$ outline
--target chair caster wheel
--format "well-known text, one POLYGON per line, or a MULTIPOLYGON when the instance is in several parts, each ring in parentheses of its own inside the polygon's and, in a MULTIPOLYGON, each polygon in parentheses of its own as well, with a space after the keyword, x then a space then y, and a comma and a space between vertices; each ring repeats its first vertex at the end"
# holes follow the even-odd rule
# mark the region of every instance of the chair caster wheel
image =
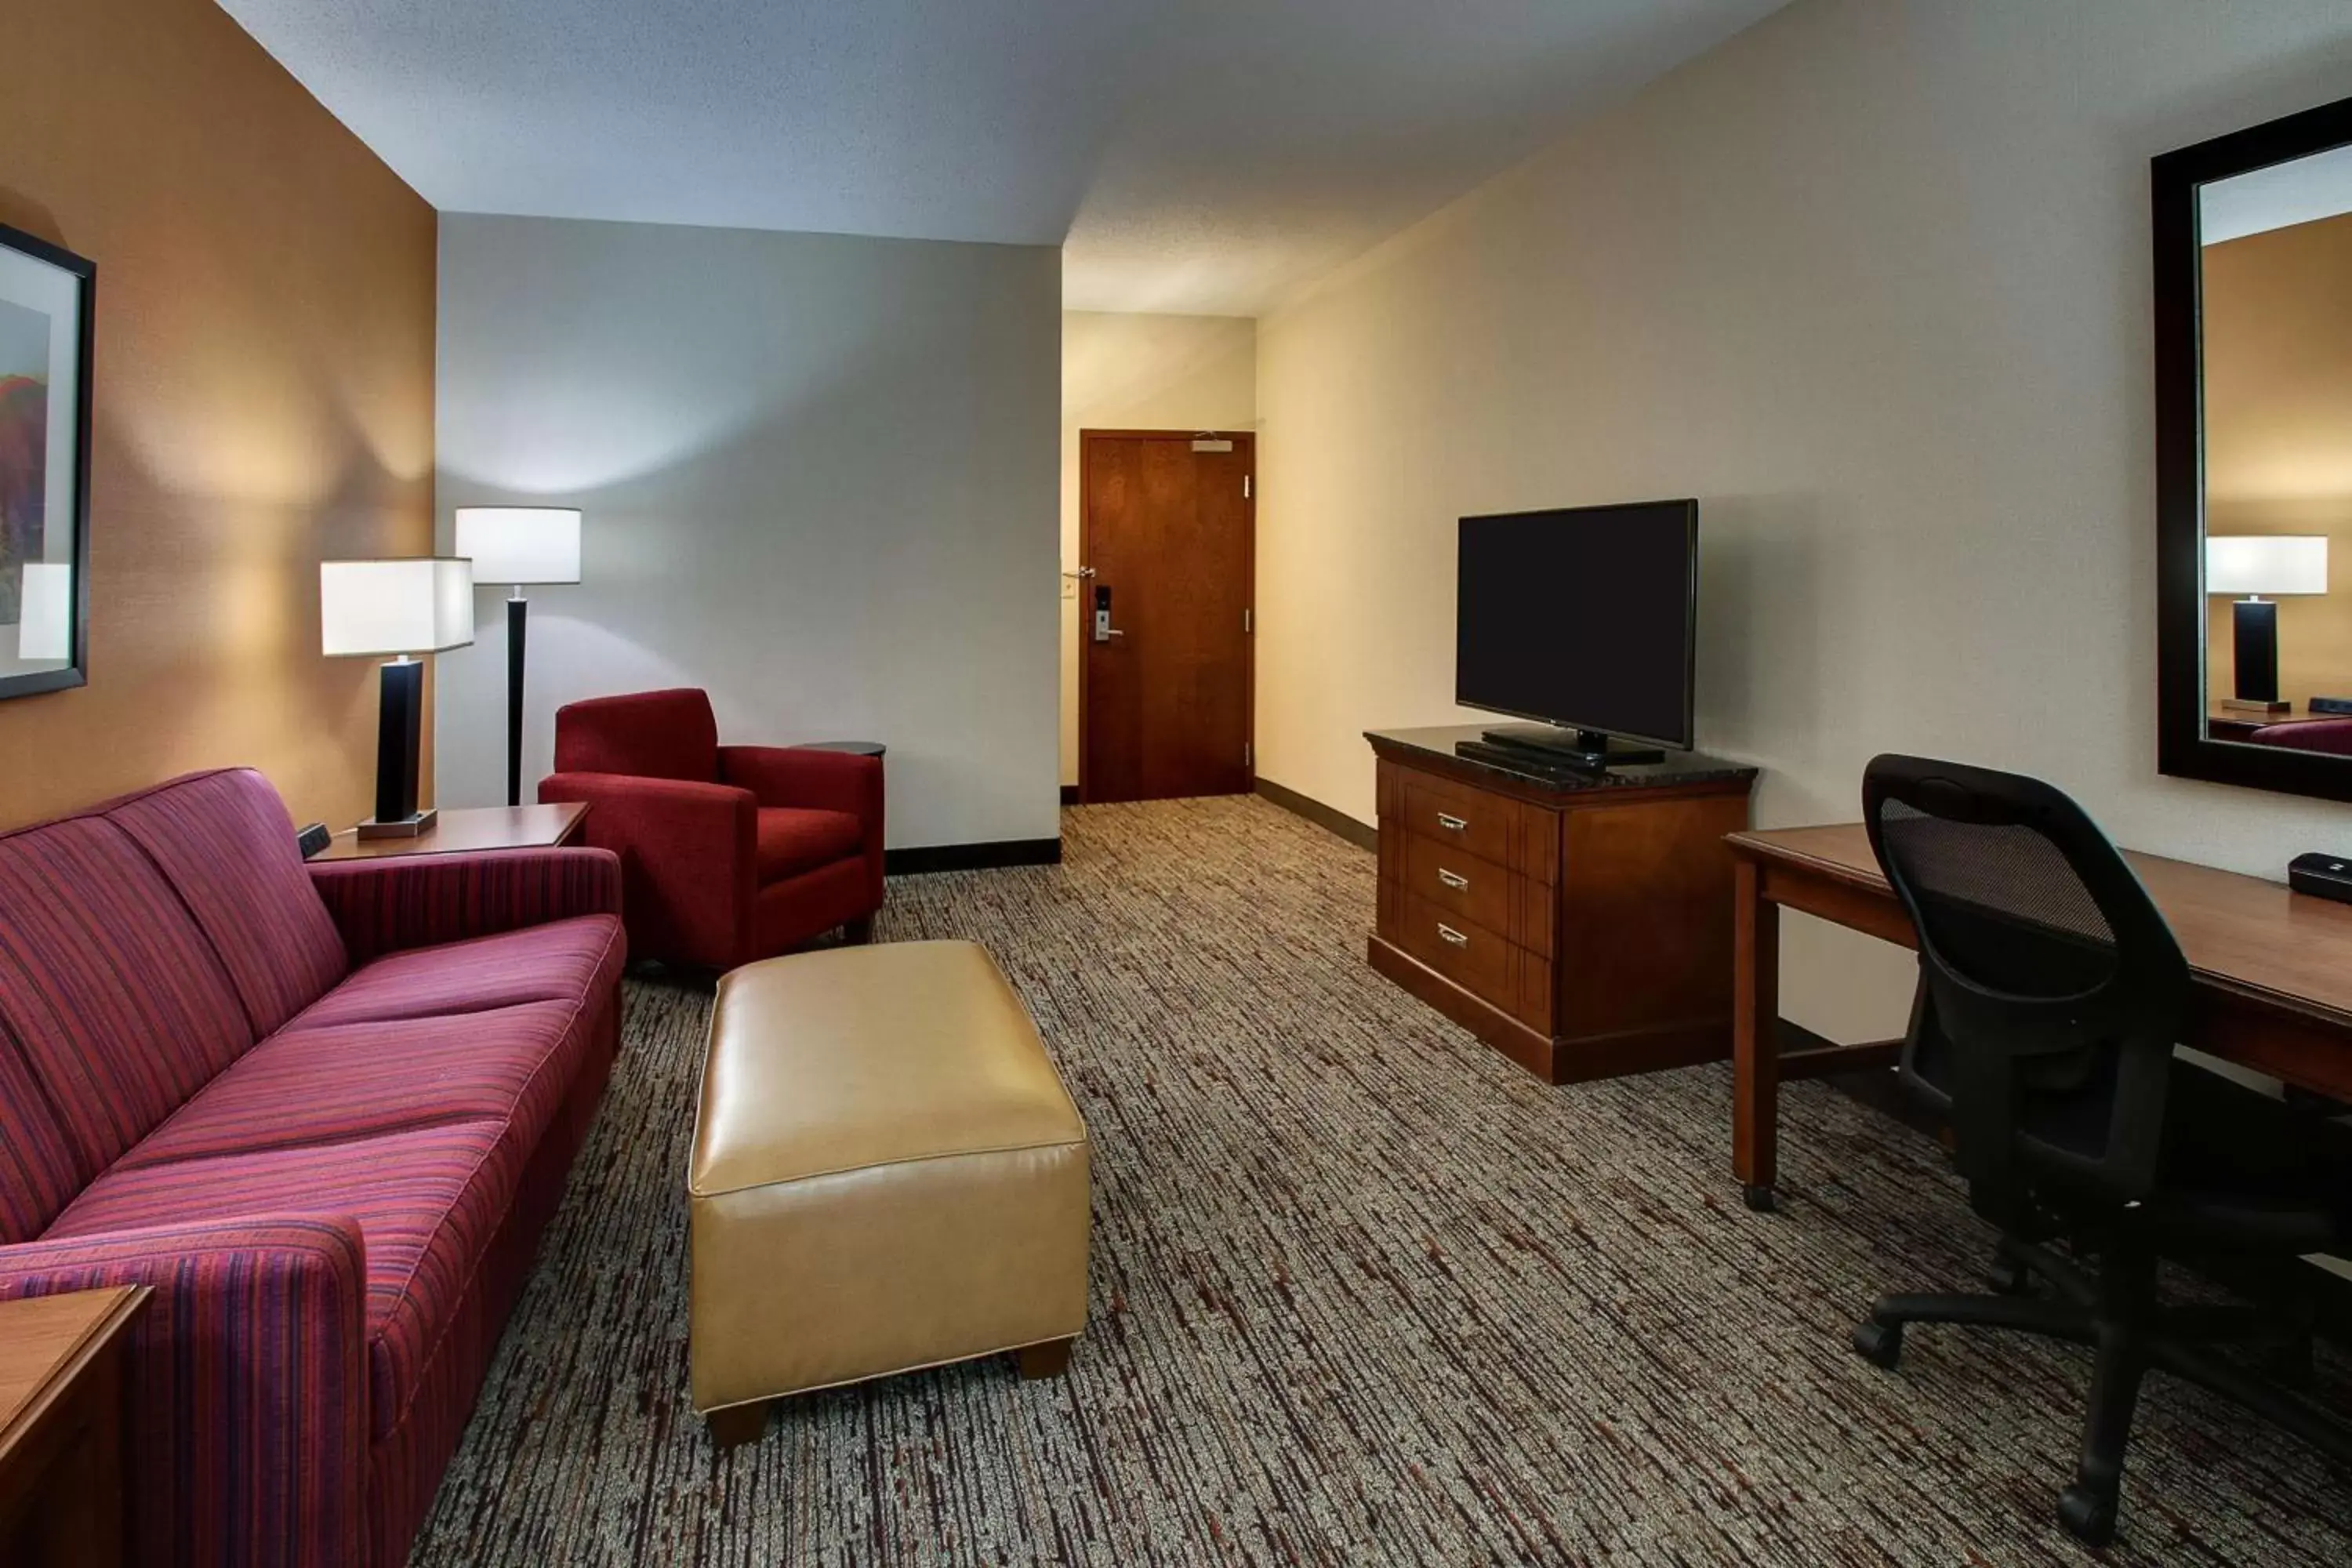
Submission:
POLYGON ((1769 1184, 1748 1184, 1743 1185, 1743 1197, 1747 1207, 1755 1213, 1772 1213, 1776 1206, 1774 1187, 1769 1184))
POLYGON ((1988 1268, 1987 1279, 1991 1289, 1998 1294, 2011 1296, 2024 1295, 2031 1291, 2032 1279, 2029 1271, 2008 1258, 1998 1258, 1988 1268))
POLYGON ((1902 1326, 1868 1319, 1858 1325, 1853 1332, 1852 1342, 1856 1353, 1884 1369, 1894 1371, 1898 1364, 1902 1345, 1902 1326))
POLYGON ((2060 1521, 2070 1533, 2088 1546, 2104 1547, 2114 1540, 2117 1520, 2116 1501, 2112 1496, 2102 1496, 2080 1485, 2067 1488, 2060 1496, 2057 1511, 2060 1521))

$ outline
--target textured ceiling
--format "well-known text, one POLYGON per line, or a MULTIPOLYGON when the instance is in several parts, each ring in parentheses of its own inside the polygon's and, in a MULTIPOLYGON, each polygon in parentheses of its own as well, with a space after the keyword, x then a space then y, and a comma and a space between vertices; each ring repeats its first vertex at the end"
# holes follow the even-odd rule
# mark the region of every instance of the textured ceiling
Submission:
POLYGON ((440 209, 1066 246, 1066 302, 1073 308, 1253 314, 1531 153, 1571 123, 1779 7, 1780 0, 220 0, 234 16, 428 200, 440 209))

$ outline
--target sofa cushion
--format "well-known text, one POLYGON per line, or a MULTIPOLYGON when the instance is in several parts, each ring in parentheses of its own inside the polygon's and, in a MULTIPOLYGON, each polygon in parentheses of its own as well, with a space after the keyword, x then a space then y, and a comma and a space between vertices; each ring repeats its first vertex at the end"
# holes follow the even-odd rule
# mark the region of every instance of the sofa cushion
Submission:
POLYGON ((526 1154, 543 1134, 584 1056, 584 1005, 577 1000, 540 1002, 446 1017, 290 1028, 256 1046, 115 1165, 116 1172, 184 1160, 299 1145, 362 1140, 440 1122, 478 1120, 505 1121, 526 1154))
POLYGON ((796 808, 761 808, 757 815, 755 864, 756 880, 763 886, 860 855, 863 828, 857 817, 847 813, 796 808))
POLYGON ((13 1036, 26 1067, 70 1140, 84 1178, 103 1170, 249 1047, 256 1037, 221 962, 163 874, 121 827, 100 817, 84 816, 0 837, 0 1026, 13 1036))
POLYGON ((5 1028, 0 1030, 0 1246, 36 1238, 88 1180, 88 1173, 77 1156, 70 1139, 5 1028))
POLYGON ((615 982, 625 951, 619 917, 593 914, 450 943, 392 952, 365 964, 294 1020, 293 1026, 301 1029, 485 1011, 539 1001, 577 1001, 615 982))
POLYGON ((185 1161, 107 1173, 59 1215, 47 1237, 68 1238, 211 1217, 317 1215, 350 1217, 359 1225, 365 1247, 370 1434, 378 1438, 398 1424, 439 1336, 454 1319, 478 1262, 513 1200, 520 1167, 500 1121, 486 1121, 441 1124, 367 1140, 185 1161))
POLYGON ((177 780, 110 807, 105 814, 140 844, 175 888, 227 971, 257 1037, 268 1035, 341 980, 349 967, 342 940, 304 868, 289 816, 277 793, 257 772, 236 768, 177 780))

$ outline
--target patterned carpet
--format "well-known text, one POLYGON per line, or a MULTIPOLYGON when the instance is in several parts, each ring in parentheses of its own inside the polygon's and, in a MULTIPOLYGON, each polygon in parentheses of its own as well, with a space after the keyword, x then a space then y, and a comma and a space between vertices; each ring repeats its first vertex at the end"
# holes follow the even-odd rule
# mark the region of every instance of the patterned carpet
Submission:
MULTIPOLYGON (((2160 1376, 2150 1384, 2126 1475, 2123 1542, 2095 1560, 2051 1521, 2055 1490, 2068 1477, 2088 1367, 2083 1352, 1987 1332, 1916 1331, 1899 1376, 1877 1372, 1845 1348, 1849 1327, 1882 1288, 1973 1288, 1989 1243, 1931 1143, 1816 1083, 1789 1093, 1782 1215, 1750 1215, 1727 1176, 1728 1072, 1720 1067, 1557 1090, 1540 1085, 1370 973, 1360 951, 1373 900, 1372 857, 1255 798, 1071 810, 1065 866, 895 881, 882 937, 972 936, 991 947, 1027 999, 1097 1142, 1093 1319, 1066 1382, 1023 1384, 1005 1360, 910 1376, 790 1403, 760 1445, 716 1457, 686 1402, 683 1169, 708 996, 673 984, 633 984, 623 1061, 415 1565, 1428 1564, 2342 1563, 2352 1560, 2348 1478, 2230 1408, 2160 1376)), ((2325 1387, 2352 1405, 2352 1379, 2331 1359, 2325 1387)))

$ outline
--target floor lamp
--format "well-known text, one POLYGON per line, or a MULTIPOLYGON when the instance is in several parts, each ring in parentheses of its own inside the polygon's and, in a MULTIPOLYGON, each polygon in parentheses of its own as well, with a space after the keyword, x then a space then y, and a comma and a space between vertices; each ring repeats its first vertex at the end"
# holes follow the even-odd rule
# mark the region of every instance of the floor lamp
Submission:
POLYGON ((582 512, 572 508, 457 508, 455 516, 455 546, 457 555, 472 560, 477 583, 508 585, 513 590, 506 603, 508 638, 508 805, 520 805, 522 722, 528 615, 525 585, 578 584, 581 580, 582 512))
POLYGON ((437 812, 417 809, 424 667, 414 655, 439 652, 471 643, 474 631, 473 584, 468 563, 457 558, 417 558, 331 562, 320 563, 322 652, 329 657, 396 655, 381 668, 375 815, 357 826, 361 839, 415 837, 430 827, 437 812))

